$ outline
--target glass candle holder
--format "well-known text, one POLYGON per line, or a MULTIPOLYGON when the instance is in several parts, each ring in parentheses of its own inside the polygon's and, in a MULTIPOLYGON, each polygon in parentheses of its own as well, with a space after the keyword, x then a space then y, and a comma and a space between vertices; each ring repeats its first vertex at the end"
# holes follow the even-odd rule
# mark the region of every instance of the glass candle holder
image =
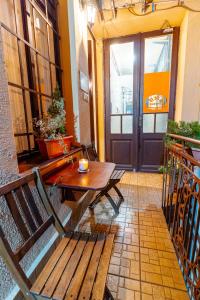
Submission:
POLYGON ((79 162, 79 170, 82 171, 87 171, 88 169, 88 160, 86 159, 80 159, 79 162))

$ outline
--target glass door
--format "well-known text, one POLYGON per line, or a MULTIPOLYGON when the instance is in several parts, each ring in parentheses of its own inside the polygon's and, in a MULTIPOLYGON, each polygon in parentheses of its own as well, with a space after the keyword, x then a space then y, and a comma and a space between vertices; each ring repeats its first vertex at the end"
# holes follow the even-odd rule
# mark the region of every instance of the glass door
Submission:
POLYGON ((106 81, 107 88, 106 131, 107 161, 111 161, 115 163, 120 167, 128 169, 134 169, 136 162, 137 144, 137 120, 138 98, 137 81, 136 77, 138 73, 137 66, 137 40, 133 39, 126 39, 110 42, 108 42, 106 48, 108 65, 106 66, 107 70, 106 74, 108 74, 106 81))
MULTIPOLYGON (((140 115, 140 163, 139 168, 143 171, 158 171, 159 166, 163 164, 163 137, 167 130, 168 119, 173 117, 173 112, 175 96, 174 83, 175 76, 174 76, 173 59, 176 57, 173 54, 173 50, 174 34, 173 33, 156 35, 156 33, 152 36, 147 35, 141 40, 142 46, 141 83, 141 92, 140 115)), ((177 67, 177 63, 174 63, 177 67)))
POLYGON ((119 168, 132 169, 151 172, 158 171, 159 166, 163 164, 163 138, 167 128, 168 119, 174 119, 174 108, 176 93, 177 60, 178 54, 178 44, 179 28, 173 28, 170 33, 161 30, 148 33, 138 34, 130 37, 126 37, 107 40, 104 43, 105 98, 105 126, 106 160, 116 163, 119 168))

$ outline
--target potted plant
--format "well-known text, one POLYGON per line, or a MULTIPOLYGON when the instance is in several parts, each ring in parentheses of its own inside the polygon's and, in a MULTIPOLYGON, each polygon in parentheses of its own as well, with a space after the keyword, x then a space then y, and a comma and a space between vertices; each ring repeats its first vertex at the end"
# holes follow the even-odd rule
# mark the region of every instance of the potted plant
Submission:
POLYGON ((53 98, 52 103, 49 107, 47 113, 43 118, 39 119, 34 119, 33 121, 34 135, 36 136, 36 140, 38 144, 43 159, 50 159, 56 157, 65 153, 69 152, 73 136, 67 136, 66 127, 65 128, 66 118, 66 112, 64 108, 64 100, 61 96, 59 88, 57 86, 53 94, 53 98))

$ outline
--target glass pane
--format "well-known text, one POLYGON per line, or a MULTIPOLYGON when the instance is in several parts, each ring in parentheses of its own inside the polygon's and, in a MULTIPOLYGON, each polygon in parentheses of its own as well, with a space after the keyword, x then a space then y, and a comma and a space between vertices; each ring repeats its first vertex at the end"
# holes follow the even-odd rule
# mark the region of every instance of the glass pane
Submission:
POLYGON ((133 116, 122 116, 122 133, 125 134, 129 134, 133 133, 133 116))
POLYGON ((39 72, 40 86, 41 92, 50 96, 51 96, 52 92, 51 89, 50 72, 49 64, 46 60, 39 56, 38 57, 38 62, 39 72))
POLYGON ((156 133, 165 133, 167 130, 168 117, 168 113, 164 114, 156 114, 156 133))
POLYGON ((48 26, 49 34, 49 40, 50 54, 49 52, 50 56, 50 60, 53 62, 55 62, 55 58, 54 47, 54 34, 52 29, 48 26))
POLYGON ((42 95, 42 106, 43 114, 46 115, 49 107, 52 103, 52 99, 51 98, 43 97, 42 95))
POLYGON ((115 44, 110 46, 110 88, 111 110, 111 114, 131 114, 133 109, 133 77, 134 55, 134 42, 129 42, 131 43, 115 44))
POLYGON ((17 153, 21 153, 25 151, 29 150, 28 147, 28 140, 26 136, 18 136, 20 137, 15 137, 16 147, 17 153))
POLYGON ((22 133, 26 133, 26 126, 25 115, 23 99, 22 90, 14 87, 9 86, 9 97, 11 105, 11 109, 13 125, 14 133, 17 134, 22 133))
POLYGON ((48 40, 47 28, 45 20, 37 13, 35 9, 34 10, 34 19, 35 31, 35 35, 36 47, 39 51, 41 53, 47 58, 49 58, 48 40))
POLYGON ((15 16, 14 13, 14 1, 2 0, 0 2, 1 7, 0 12, 0 21, 2 22, 12 30, 15 32, 16 32, 15 16))
POLYGON ((143 117, 143 133, 154 133, 154 116, 156 115, 152 114, 144 114, 143 117))
POLYGON ((120 134, 121 132, 121 117, 119 116, 111 116, 111 134, 120 134))
POLYGON ((56 70, 55 66, 51 64, 51 74, 52 82, 52 86, 53 92, 55 89, 57 84, 56 75, 56 70))
POLYGON ((34 136, 32 135, 28 136, 30 137, 30 145, 31 149, 34 149, 35 147, 35 143, 34 136))
POLYGON ((165 113, 169 112, 170 83, 171 73, 171 66, 172 44, 172 40, 173 38, 171 34, 163 36, 159 36, 145 39, 145 52, 144 81, 143 109, 143 113, 165 113))
MULTIPOLYGON (((32 116, 31 104, 30 93, 27 91, 25 92, 26 106, 27 121, 28 125, 28 131, 32 133, 33 131, 32 116)), ((35 96, 34 93, 33 95, 35 96)))
POLYGON ((8 81, 21 85, 21 77, 19 59, 19 54, 18 49, 17 38, 15 37, 6 30, 5 31, 2 27, 2 36, 4 51, 4 59, 7 73, 8 81))
POLYGON ((24 43, 20 42, 18 42, 19 44, 19 49, 21 57, 22 65, 23 78, 24 84, 25 87, 29 88, 28 76, 27 69, 27 63, 26 56, 25 47, 24 43))
POLYGON ((144 72, 146 73, 165 72, 169 72, 171 69, 171 63, 172 43, 172 35, 170 34, 168 35, 160 36, 152 38, 149 38, 145 39, 145 68, 144 72))

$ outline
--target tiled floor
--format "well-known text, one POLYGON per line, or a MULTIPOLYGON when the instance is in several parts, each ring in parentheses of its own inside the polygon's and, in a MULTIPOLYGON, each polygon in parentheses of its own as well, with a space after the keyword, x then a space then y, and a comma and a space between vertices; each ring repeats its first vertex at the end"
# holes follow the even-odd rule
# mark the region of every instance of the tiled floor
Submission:
MULTIPOLYGON (((94 214, 89 211, 87 211, 80 223, 79 229, 86 231, 99 231, 114 232, 116 235, 114 247, 109 269, 108 280, 108 285, 115 299, 122 300, 151 300, 149 299, 160 300, 165 299, 184 300, 188 298, 185 286, 166 224, 161 208, 162 176, 158 174, 150 174, 126 172, 119 186, 125 198, 125 202, 121 206, 119 215, 115 216, 113 210, 105 199, 95 207, 94 214)), ((114 198, 117 195, 113 194, 114 198)))

